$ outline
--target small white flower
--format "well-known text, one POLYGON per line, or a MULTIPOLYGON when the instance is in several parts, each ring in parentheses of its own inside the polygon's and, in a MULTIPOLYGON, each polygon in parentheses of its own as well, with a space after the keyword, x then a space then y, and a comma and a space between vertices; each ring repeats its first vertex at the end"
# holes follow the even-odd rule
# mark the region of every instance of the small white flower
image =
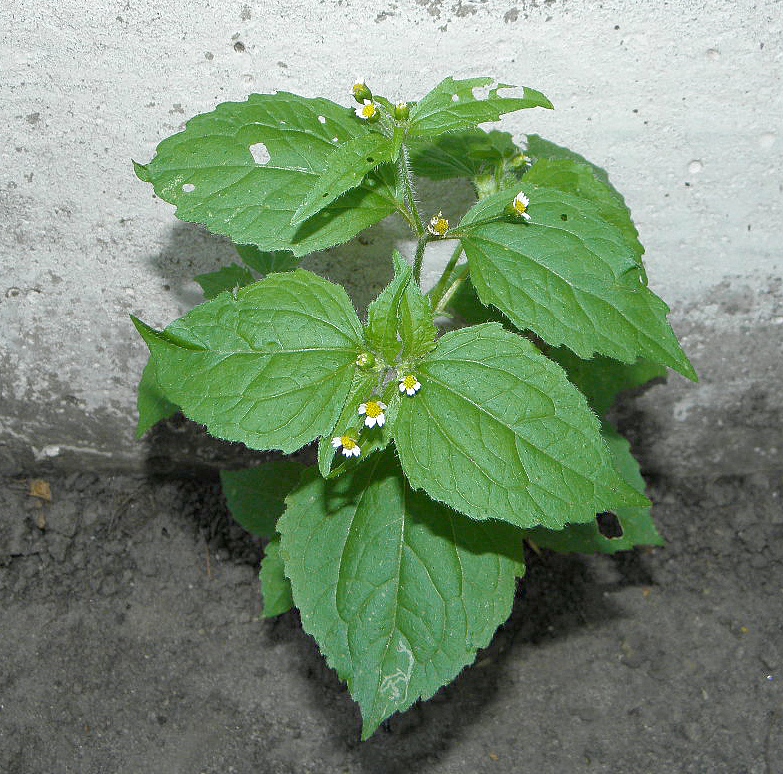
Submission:
POLYGON ((416 376, 412 374, 408 374, 399 382, 399 388, 400 392, 405 392, 408 396, 412 396, 421 389, 421 385, 416 376))
POLYGON ((342 454, 347 457, 360 456, 361 450, 356 440, 349 436, 339 436, 332 439, 332 444, 333 448, 338 449, 342 447, 342 454))
POLYGON ((428 232, 434 236, 441 238, 445 235, 449 228, 449 221, 442 216, 442 212, 439 212, 438 214, 432 217, 427 227, 428 232))
POLYGON ((370 428, 375 426, 382 427, 385 423, 385 416, 384 412, 387 407, 383 402, 374 400, 361 404, 358 408, 358 413, 365 416, 365 425, 370 428))
POLYGON ((527 221, 530 221, 530 216, 527 211, 529 204, 529 199, 521 190, 513 200, 512 207, 515 213, 527 221))
POLYGON ((365 120, 369 120, 375 117, 377 112, 377 109, 374 102, 368 99, 364 99, 362 104, 358 106, 355 110, 356 115, 361 119, 365 120))

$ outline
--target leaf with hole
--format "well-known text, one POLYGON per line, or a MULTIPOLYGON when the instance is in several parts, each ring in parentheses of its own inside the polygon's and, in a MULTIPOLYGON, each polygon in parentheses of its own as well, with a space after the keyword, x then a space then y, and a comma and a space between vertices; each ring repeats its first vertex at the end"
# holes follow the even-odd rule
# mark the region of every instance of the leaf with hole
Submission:
POLYGON ((354 115, 354 111, 325 99, 309 99, 285 92, 263 95, 253 94, 244 102, 222 103, 211 112, 192 118, 181 132, 161 142, 148 165, 136 165, 137 176, 153 185, 157 196, 175 205, 180 219, 205 225, 210 231, 230 237, 236 244, 251 244, 263 251, 290 251, 298 257, 345 242, 363 230, 385 218, 397 209, 397 177, 394 168, 388 165, 351 190, 317 216, 296 227, 291 221, 321 176, 328 171, 330 158, 339 146, 373 132, 354 115))
POLYGON ((471 280, 481 300, 498 308, 521 330, 530 330, 552 346, 565 345, 585 360, 597 353, 631 364, 640 357, 670 366, 692 380, 697 377, 666 319, 669 310, 665 303, 648 289, 640 273, 636 255, 619 229, 598 216, 591 201, 551 188, 522 185, 529 198, 530 222, 518 221, 504 214, 517 191, 502 191, 479 202, 467 213, 459 227, 470 270, 471 280))
MULTIPOLYGON (((621 535, 609 538, 603 534, 597 519, 585 524, 567 524, 564 529, 557 531, 540 528, 529 531, 526 536, 537 546, 564 553, 605 553, 610 554, 640 546, 660 546, 665 545, 651 518, 651 506, 615 508, 611 515, 615 516, 621 528, 621 535)), ((630 444, 606 421, 602 427, 602 432, 612 456, 616 468, 622 477, 638 492, 644 493, 646 486, 638 465, 630 450, 630 444)))
POLYGON ((495 88, 488 88, 494 83, 494 79, 486 77, 458 80, 448 77, 436 86, 411 109, 408 138, 413 139, 421 137, 433 138, 446 133, 475 127, 484 122, 496 121, 504 114, 534 107, 553 108, 548 99, 538 91, 525 87, 521 98, 501 96, 500 91, 517 87, 499 83, 495 88), (481 89, 486 91, 486 96, 480 94, 481 89))
POLYGON ((524 572, 521 533, 508 525, 472 521, 410 489, 392 452, 379 453, 340 478, 325 482, 315 472, 306 474, 299 488, 287 498, 287 510, 279 522, 281 537, 280 551, 304 628, 317 640, 320 650, 362 708, 364 739, 369 737, 386 717, 430 696, 473 661, 478 649, 488 644, 496 629, 510 614, 517 577, 524 572))

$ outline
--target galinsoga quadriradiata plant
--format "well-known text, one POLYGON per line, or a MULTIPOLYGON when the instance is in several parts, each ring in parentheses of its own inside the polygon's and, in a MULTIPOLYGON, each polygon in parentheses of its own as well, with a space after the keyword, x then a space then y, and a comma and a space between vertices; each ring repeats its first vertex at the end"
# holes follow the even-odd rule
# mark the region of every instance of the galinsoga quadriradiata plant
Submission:
POLYGON ((353 86, 354 107, 278 91, 220 105, 159 145, 153 160, 135 170, 180 217, 233 240, 240 261, 197 278, 207 300, 160 332, 133 319, 151 354, 139 388, 139 435, 178 410, 218 438, 288 454, 316 443, 318 465, 283 459, 221 476, 234 518, 267 541, 260 574, 266 617, 293 608, 362 709, 364 739, 388 716, 432 695, 470 663, 510 613, 518 579, 525 575, 524 544, 566 552, 611 552, 660 543, 639 471, 628 444, 605 418, 618 393, 664 375, 669 367, 695 381, 695 373, 666 319, 668 308, 648 287, 638 235, 623 199, 600 169, 575 153, 529 133, 523 150, 508 133, 478 128, 512 111, 552 107, 545 95, 526 87, 519 97, 487 78, 446 79, 417 102, 391 102, 361 81, 353 86), (393 278, 360 319, 344 288, 297 266, 303 257, 347 241, 395 213, 410 227, 416 246, 412 257, 392 254, 393 278), (414 194, 415 178, 472 180, 477 201, 456 223, 439 211, 423 212, 414 194), (441 276, 426 293, 420 283, 427 245, 446 240, 455 246, 441 276), (614 513, 623 534, 606 538, 596 516, 614 513))

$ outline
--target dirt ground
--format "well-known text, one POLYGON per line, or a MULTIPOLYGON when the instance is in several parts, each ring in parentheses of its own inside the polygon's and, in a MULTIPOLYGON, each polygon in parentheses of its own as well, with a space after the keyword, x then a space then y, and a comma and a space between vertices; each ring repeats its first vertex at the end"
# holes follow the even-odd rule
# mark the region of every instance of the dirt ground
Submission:
POLYGON ((610 557, 531 556, 528 577, 520 587, 513 614, 475 664, 434 698, 395 718, 366 743, 359 742, 359 712, 292 612, 272 621, 261 620, 257 576, 261 546, 229 519, 215 479, 182 480, 80 473, 49 477, 51 501, 30 495, 30 480, 17 478, 0 481, 0 771, 10 774, 158 774, 300 773, 335 774, 554 772, 681 772, 773 774, 783 768, 783 473, 757 473, 739 478, 651 480, 650 491, 667 548, 610 557))

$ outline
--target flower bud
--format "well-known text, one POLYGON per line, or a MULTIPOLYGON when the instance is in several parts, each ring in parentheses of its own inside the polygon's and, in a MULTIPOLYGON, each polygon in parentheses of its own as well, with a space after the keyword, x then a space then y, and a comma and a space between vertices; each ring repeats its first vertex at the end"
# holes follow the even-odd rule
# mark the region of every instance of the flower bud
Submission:
POLYGON ((363 79, 358 79, 353 86, 352 91, 354 99, 361 105, 367 101, 371 101, 373 96, 371 90, 368 88, 363 79))
POLYGON ((394 109, 394 118, 399 121, 404 121, 409 118, 410 110, 408 103, 404 102, 398 102, 394 109))

